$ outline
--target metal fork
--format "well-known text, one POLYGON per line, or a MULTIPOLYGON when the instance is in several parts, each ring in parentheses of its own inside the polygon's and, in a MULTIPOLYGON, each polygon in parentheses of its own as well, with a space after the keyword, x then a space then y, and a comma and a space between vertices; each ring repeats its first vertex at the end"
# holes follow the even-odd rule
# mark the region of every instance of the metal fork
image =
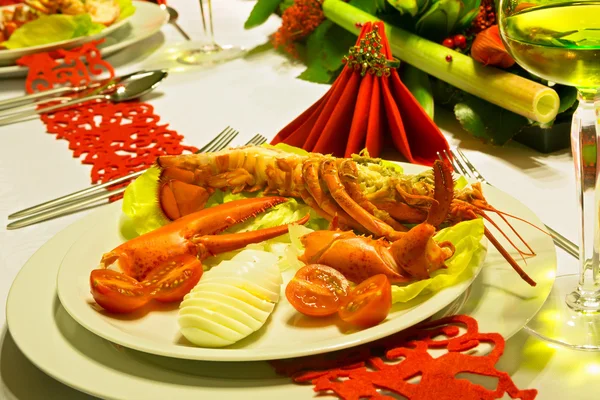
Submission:
MULTIPOLYGON (((130 180, 139 176, 146 171, 144 170, 126 176, 106 183, 93 186, 27 209, 12 214, 9 218, 15 218, 21 216, 30 215, 26 217, 13 222, 7 225, 7 229, 15 229, 20 228, 70 213, 95 204, 100 201, 125 192, 125 187, 114 190, 105 190, 107 187, 130 180)), ((224 148, 237 136, 239 132, 229 127, 228 127, 198 152, 210 152, 220 150, 224 148)), ((267 139, 261 135, 257 134, 246 145, 259 145, 265 143, 267 139)))
MULTIPOLYGON (((468 159, 461 150, 457 148, 456 150, 450 149, 450 154, 445 150, 441 152, 437 152, 438 158, 443 161, 448 160, 452 165, 456 172, 465 176, 476 179, 480 182, 490 186, 494 186, 487 181, 468 159)), ((575 244, 547 225, 545 225, 555 244, 577 259, 579 258, 579 247, 575 244)))

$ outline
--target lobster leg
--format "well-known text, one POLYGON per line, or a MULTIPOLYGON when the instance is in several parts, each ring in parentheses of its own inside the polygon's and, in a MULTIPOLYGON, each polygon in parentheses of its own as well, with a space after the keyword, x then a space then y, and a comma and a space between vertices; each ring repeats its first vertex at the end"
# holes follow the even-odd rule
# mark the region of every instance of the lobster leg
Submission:
POLYGON ((445 267, 445 261, 454 255, 454 246, 449 242, 436 243, 433 238, 435 231, 435 227, 427 223, 423 223, 414 227, 400 239, 391 244, 390 251, 399 268, 409 273, 410 275, 419 279, 429 279, 430 273, 445 267))
POLYGON ((352 199, 354 199, 358 204, 372 215, 381 220, 397 231, 406 231, 409 229, 390 216, 390 214, 385 211, 378 209, 366 196, 362 191, 358 183, 358 173, 355 162, 351 160, 340 160, 338 165, 339 171, 339 176, 346 190, 352 199))
POLYGON ((389 213, 394 219, 402 221, 405 223, 422 223, 427 217, 427 211, 398 201, 380 200, 376 200, 372 203, 379 209, 389 213))
POLYGON ((434 172, 434 197, 435 201, 430 208, 426 222, 437 227, 446 219, 449 214, 454 192, 454 182, 452 178, 452 171, 448 165, 438 160, 435 161, 433 166, 434 172))
POLYGON ((335 159, 326 159, 321 164, 321 175, 325 182, 329 190, 331 195, 338 205, 365 228, 372 233, 379 237, 385 237, 390 240, 394 240, 400 237, 402 233, 396 231, 390 226, 372 215, 358 204, 348 193, 340 180, 338 171, 335 159))
POLYGON ((332 218, 337 215, 338 218, 341 223, 352 228, 360 231, 364 231, 363 226, 349 215, 341 208, 339 206, 330 195, 324 192, 321 186, 319 174, 320 158, 306 161, 303 166, 303 177, 308 191, 321 209, 329 214, 332 218))
MULTIPOLYGON (((245 246, 251 243, 257 243, 266 240, 271 239, 284 234, 288 232, 288 225, 277 226, 254 231, 231 234, 215 235, 204 235, 192 238, 191 241, 198 246, 198 258, 203 259, 217 254, 235 250, 245 246)), ((310 215, 308 215, 293 223, 302 225, 309 221, 310 215)))

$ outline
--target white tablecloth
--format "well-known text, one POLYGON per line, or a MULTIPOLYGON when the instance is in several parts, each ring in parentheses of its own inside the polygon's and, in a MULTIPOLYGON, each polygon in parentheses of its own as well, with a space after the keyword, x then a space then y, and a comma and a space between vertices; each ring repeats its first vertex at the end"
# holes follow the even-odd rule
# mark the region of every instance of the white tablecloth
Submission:
MULTIPOLYGON (((11 283, 21 267, 36 250, 54 235, 84 214, 80 213, 14 231, 6 231, 7 216, 17 210, 88 186, 90 168, 71 156, 66 142, 46 134, 42 123, 37 119, 0 128, 0 280, 0 398, 32 399, 53 398, 83 399, 88 397, 53 380, 35 368, 17 349, 5 327, 5 303, 11 283)), ((272 136, 324 93, 329 87, 294 79, 304 68, 270 50, 260 54, 213 67, 195 68, 175 72, 147 99, 166 123, 185 136, 186 142, 200 147, 228 124, 242 131, 233 144, 242 144, 256 133, 272 136)), ((577 239, 577 207, 571 154, 567 149, 544 156, 515 142, 501 148, 483 144, 464 132, 451 115, 438 110, 436 119, 453 145, 459 145, 487 179, 534 210, 544 222, 573 240, 577 239)), ((499 366, 510 373, 519 388, 538 388, 540 399, 596 399, 600 388, 600 355, 551 347, 522 331, 509 341, 499 366)), ((264 43, 281 21, 274 17, 261 27, 248 31, 243 31, 243 22, 255 2, 240 0, 224 0, 213 3, 217 41, 251 47, 264 43)), ((173 26, 166 25, 160 33, 110 58, 119 75, 145 67, 168 66, 167 56, 175 43, 182 43, 182 38, 173 26)), ((180 12, 180 25, 194 38, 203 38, 197 1, 172 0, 171 4, 180 12)), ((0 99, 22 94, 24 83, 22 79, 0 81, 0 99)), ((577 272, 577 261, 558 249, 558 275, 577 272)), ((307 398, 313 395, 307 387, 307 398)))

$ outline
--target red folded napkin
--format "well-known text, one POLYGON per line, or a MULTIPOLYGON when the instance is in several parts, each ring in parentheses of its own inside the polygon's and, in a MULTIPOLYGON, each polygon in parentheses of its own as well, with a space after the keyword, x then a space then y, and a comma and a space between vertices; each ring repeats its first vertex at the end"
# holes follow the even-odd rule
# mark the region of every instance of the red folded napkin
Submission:
POLYGON ((315 152, 334 155, 340 157, 347 157, 366 148, 372 157, 379 156, 386 140, 390 139, 409 162, 430 165, 437 159, 436 152, 449 149, 446 139, 435 124, 401 81, 396 70, 386 65, 386 61, 393 58, 385 33, 383 21, 364 25, 355 45, 345 59, 346 65, 340 75, 326 94, 303 113, 278 133, 271 143, 276 144, 281 142, 315 152))

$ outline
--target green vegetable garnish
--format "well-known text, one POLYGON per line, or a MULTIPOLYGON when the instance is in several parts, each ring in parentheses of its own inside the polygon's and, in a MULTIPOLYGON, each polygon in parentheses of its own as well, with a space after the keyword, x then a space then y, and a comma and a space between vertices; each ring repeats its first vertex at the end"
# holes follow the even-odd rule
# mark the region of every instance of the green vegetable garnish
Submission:
POLYGON ((83 36, 87 36, 96 34, 103 30, 105 26, 101 24, 93 23, 89 14, 82 14, 73 16, 61 14, 52 14, 54 15, 42 16, 35 20, 27 23, 23 25, 14 31, 9 40, 2 42, 2 45, 8 49, 15 49, 35 46, 58 42, 83 36))

